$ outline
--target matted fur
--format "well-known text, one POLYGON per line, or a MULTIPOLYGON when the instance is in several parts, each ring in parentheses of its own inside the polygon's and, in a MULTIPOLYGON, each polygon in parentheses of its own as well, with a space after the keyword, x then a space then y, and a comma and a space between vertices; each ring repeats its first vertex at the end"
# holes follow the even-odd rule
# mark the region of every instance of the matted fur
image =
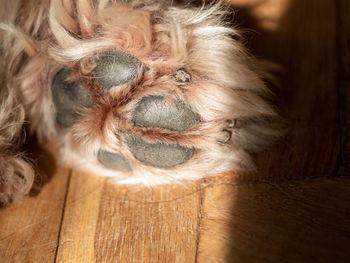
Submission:
POLYGON ((227 171, 254 167, 248 152, 258 150, 280 133, 268 124, 268 120, 277 116, 274 110, 263 99, 269 92, 255 70, 255 62, 247 53, 241 43, 232 37, 240 35, 238 31, 222 22, 226 12, 221 3, 199 8, 169 6, 169 1, 74 0, 0 0, 6 15, 2 15, 1 52, 2 77, 1 90, 2 107, 0 115, 0 123, 6 136, 1 137, 0 167, 14 166, 8 170, 2 168, 0 176, 0 191, 3 178, 9 178, 19 170, 27 184, 21 194, 27 191, 33 177, 32 169, 14 151, 14 138, 20 136, 25 113, 31 132, 35 133, 41 142, 52 139, 59 143, 60 159, 64 165, 102 176, 109 176, 115 181, 121 183, 142 183, 148 185, 164 183, 177 183, 227 171), (130 115, 136 104, 143 97, 148 95, 162 95, 169 101, 181 99, 199 116, 199 122, 184 132, 135 127, 130 120, 130 115), (64 129, 55 123, 55 110, 50 89, 53 77, 63 66, 71 68, 74 73, 71 77, 78 79, 85 85, 94 99, 94 107, 80 111, 79 118, 72 127, 64 129), (120 49, 136 58, 148 69, 133 81, 107 94, 98 92, 88 77, 93 68, 93 60, 100 52, 120 49), (124 142, 121 130, 142 137, 147 141, 174 143, 196 148, 193 157, 187 162, 172 168, 158 168, 142 163, 133 156, 124 142), (99 149, 120 153, 128 159, 133 169, 128 173, 119 173, 105 168, 95 159, 99 149), (176 83, 172 76, 179 69, 184 69, 192 76, 189 83, 176 83), (237 125, 228 127, 228 121, 237 125), (16 101, 11 94, 16 94, 16 101))

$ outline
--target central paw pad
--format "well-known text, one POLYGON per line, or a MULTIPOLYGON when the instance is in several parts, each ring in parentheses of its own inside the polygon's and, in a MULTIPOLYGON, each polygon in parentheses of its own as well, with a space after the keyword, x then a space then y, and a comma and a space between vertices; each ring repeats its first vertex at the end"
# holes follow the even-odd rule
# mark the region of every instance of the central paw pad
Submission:
POLYGON ((157 128, 168 129, 174 131, 183 131, 188 129, 192 127, 197 121, 196 114, 180 100, 170 103, 164 102, 163 96, 148 96, 141 99, 133 113, 132 119, 135 125, 140 127, 151 128, 157 128))

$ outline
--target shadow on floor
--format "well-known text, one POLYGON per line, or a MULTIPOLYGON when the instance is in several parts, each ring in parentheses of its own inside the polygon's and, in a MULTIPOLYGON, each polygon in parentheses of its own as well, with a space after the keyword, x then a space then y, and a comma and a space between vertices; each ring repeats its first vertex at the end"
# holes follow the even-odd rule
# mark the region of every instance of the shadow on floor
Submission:
POLYGON ((252 18, 253 10, 241 8, 236 14, 236 20, 241 21, 240 27, 253 29, 248 32, 248 45, 254 55, 280 64, 283 69, 278 75, 281 85, 272 87, 278 107, 283 117, 288 121, 291 130, 283 140, 269 150, 258 155, 257 159, 259 171, 251 182, 241 184, 236 187, 232 217, 230 245, 232 249, 227 259, 228 262, 348 262, 350 258, 347 247, 350 242, 349 212, 350 208, 350 177, 337 177, 340 166, 340 136, 338 84, 337 66, 338 62, 336 34, 337 9, 333 0, 313 0, 311 1, 291 1, 274 29, 268 30, 261 27, 261 19, 252 18))
POLYGON ((49 149, 44 147, 40 145, 36 138, 33 136, 28 139, 24 147, 25 152, 30 156, 28 156, 33 162, 33 166, 36 173, 34 183, 29 195, 33 197, 33 196, 37 196, 45 185, 52 180, 53 177, 57 168, 56 160, 53 154, 49 149))

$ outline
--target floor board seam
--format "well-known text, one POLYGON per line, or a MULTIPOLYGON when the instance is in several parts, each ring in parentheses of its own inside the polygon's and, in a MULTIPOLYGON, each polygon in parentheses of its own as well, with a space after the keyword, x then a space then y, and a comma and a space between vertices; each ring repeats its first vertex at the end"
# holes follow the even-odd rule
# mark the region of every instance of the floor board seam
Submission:
POLYGON ((350 178, 350 176, 343 175, 339 174, 334 174, 336 175, 319 175, 302 177, 302 176, 298 178, 279 178, 259 179, 240 179, 236 181, 211 182, 206 182, 204 187, 202 188, 206 188, 217 185, 233 185, 237 186, 247 184, 260 184, 281 183, 286 183, 290 182, 290 183, 294 182, 311 180, 318 179, 333 179, 346 178, 350 178))
POLYGON ((63 223, 65 212, 65 211, 67 200, 70 184, 71 179, 72 175, 72 171, 70 168, 66 184, 66 189, 64 199, 61 216, 60 222, 57 239, 56 250, 55 249, 54 263, 56 263, 57 259, 58 252, 60 244, 60 240, 63 223))
POLYGON ((344 175, 344 149, 345 137, 344 114, 346 113, 344 97, 345 95, 345 91, 344 89, 345 83, 344 79, 346 75, 346 72, 344 72, 342 57, 342 53, 341 34, 340 30, 342 22, 341 19, 342 19, 340 10, 341 4, 336 0, 334 4, 335 12, 335 35, 336 69, 337 84, 338 106, 338 119, 337 123, 339 127, 339 158, 335 173, 338 175, 344 175))
POLYGON ((198 219, 198 226, 196 242, 196 246, 195 261, 193 262, 197 263, 198 257, 199 242, 201 226, 202 215, 203 201, 204 187, 202 187, 202 182, 200 186, 201 187, 200 192, 200 203, 198 219))

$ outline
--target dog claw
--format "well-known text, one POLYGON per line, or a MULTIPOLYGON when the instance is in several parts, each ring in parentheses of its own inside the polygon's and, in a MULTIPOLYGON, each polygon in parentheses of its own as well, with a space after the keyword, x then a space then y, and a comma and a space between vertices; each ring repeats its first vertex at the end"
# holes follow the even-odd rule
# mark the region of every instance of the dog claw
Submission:
POLYGON ((235 128, 237 125, 237 119, 232 119, 234 120, 227 120, 227 128, 235 128))
POLYGON ((186 70, 180 69, 176 71, 173 75, 174 80, 181 83, 185 83, 190 82, 191 78, 190 74, 185 71, 186 70))
POLYGON ((231 139, 232 137, 232 131, 226 129, 222 130, 227 134, 227 136, 225 140, 221 142, 224 144, 228 143, 231 139))

